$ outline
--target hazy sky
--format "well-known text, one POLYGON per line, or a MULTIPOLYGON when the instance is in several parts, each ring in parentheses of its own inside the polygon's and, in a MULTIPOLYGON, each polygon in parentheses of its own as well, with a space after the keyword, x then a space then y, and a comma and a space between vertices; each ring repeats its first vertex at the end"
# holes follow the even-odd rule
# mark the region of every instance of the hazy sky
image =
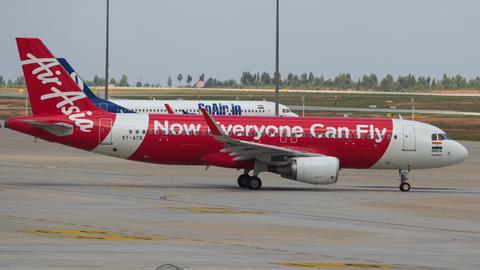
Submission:
MULTIPOLYGON (((480 76, 480 1, 405 0, 399 1, 377 0, 281 0, 281 72, 284 76, 289 72, 299 73, 312 71, 316 74, 332 77, 341 72, 350 72, 354 78, 372 72, 382 76, 388 73, 396 75, 409 73, 439 77, 444 73, 455 74, 459 73, 469 77, 480 76)), ((203 72, 221 79, 238 78, 242 71, 274 71, 274 0, 110 0, 111 48, 111 74, 118 79, 122 73, 128 73, 130 84, 140 79, 144 82, 165 82, 170 74, 174 78, 179 72, 193 75, 195 79, 203 72)), ((0 21, 0 75, 9 78, 17 77, 21 72, 14 37, 19 36, 39 36, 55 55, 67 58, 81 76, 90 80, 95 74, 103 75, 104 71, 105 39, 105 1, 99 0, 14 0, 2 2, 0 21)))

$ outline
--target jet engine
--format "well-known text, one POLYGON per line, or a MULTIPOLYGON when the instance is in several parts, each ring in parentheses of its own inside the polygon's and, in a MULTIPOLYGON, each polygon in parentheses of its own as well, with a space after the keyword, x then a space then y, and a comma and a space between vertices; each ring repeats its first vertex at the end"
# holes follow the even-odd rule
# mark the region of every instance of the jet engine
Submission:
POLYGON ((278 167, 274 171, 282 176, 282 177, 306 183, 318 185, 319 184, 332 184, 338 181, 337 180, 339 171, 339 161, 337 157, 323 156, 319 157, 304 157, 292 158, 290 165, 278 167))

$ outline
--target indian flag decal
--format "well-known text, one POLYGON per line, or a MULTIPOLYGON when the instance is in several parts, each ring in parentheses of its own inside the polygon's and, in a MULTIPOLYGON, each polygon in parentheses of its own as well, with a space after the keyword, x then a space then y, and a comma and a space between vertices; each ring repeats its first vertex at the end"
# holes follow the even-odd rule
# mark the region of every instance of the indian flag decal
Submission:
POLYGON ((440 141, 432 141, 432 153, 441 153, 443 150, 442 142, 440 141))

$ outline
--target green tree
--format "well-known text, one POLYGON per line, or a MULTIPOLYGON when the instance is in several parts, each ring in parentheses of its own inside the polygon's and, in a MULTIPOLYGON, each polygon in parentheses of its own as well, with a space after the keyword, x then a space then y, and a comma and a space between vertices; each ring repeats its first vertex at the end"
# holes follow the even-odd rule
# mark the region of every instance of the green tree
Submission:
POLYGON ((306 85, 308 82, 308 74, 306 73, 302 73, 300 76, 300 80, 301 84, 306 85))
POLYGON ((392 75, 388 74, 381 80, 380 85, 380 87, 379 85, 380 90, 389 91, 393 91, 395 88, 395 81, 392 75))
POLYGON ((205 75, 203 72, 199 77, 199 81, 205 81, 205 75))
POLYGON ((113 77, 110 79, 109 85, 110 84, 117 86, 118 83, 116 81, 113 77))
POLYGON ((458 74, 453 78, 454 84, 456 89, 463 89, 467 88, 467 80, 462 76, 458 74))
POLYGON ((254 84, 257 86, 260 86, 261 84, 261 76, 259 72, 258 71, 255 75, 255 80, 254 84))
POLYGON ((105 79, 102 77, 97 76, 99 75, 95 75, 93 79, 93 85, 96 86, 101 86, 105 84, 105 79))
POLYGON ((441 87, 444 89, 453 89, 454 87, 454 82, 447 74, 443 74, 443 75, 442 79, 440 83, 441 83, 441 87))
POLYGON ((191 75, 189 75, 188 74, 187 79, 186 81, 189 86, 190 86, 193 79, 191 75))
POLYGON ((364 75, 361 80, 357 83, 358 85, 356 86, 360 89, 372 90, 378 88, 378 79, 376 75, 376 74, 371 73, 373 74, 368 75, 364 75))
POLYGON ((261 79, 260 77, 261 83, 264 86, 273 84, 272 83, 272 79, 269 73, 265 72, 264 71, 261 75, 261 79))
POLYGON ((427 78, 423 76, 419 76, 417 82, 416 90, 417 89, 421 90, 424 89, 428 89, 429 87, 429 83, 427 82, 427 78))
POLYGON ((412 90, 417 89, 417 82, 415 76, 411 75, 413 74, 409 74, 406 76, 399 76, 397 80, 397 83, 399 90, 412 90))
POLYGON ((183 76, 180 72, 177 77, 177 79, 179 83, 180 86, 181 84, 182 79, 183 81, 183 76))
POLYGON ((171 76, 169 76, 168 79, 167 83, 168 87, 170 87, 171 88, 173 84, 171 76))
POLYGON ((294 79, 292 78, 294 78, 294 74, 292 73, 288 73, 287 76, 285 83, 287 86, 291 87, 293 84, 294 79))
POLYGON ((139 81, 136 83, 136 87, 142 87, 142 83, 143 82, 139 81))
POLYGON ((128 78, 127 75, 123 74, 121 77, 120 81, 119 82, 119 86, 123 87, 127 87, 129 86, 128 82, 128 78))
POLYGON ((309 72, 308 77, 308 84, 312 85, 310 86, 314 85, 315 81, 315 77, 313 73, 314 72, 309 72))
POLYGON ((0 76, 0 85, 5 85, 5 81, 3 77, 4 76, 0 76))
POLYGON ((346 89, 351 89, 353 85, 353 80, 352 82, 351 74, 347 73, 342 73, 338 75, 337 75, 334 80, 334 86, 335 88, 346 89))
POLYGON ((320 88, 320 89, 324 88, 325 84, 325 80, 323 75, 322 74, 319 78, 315 78, 315 82, 314 83, 315 87, 320 88))
POLYGON ((255 81, 255 76, 253 75, 249 72, 243 72, 240 79, 241 84, 245 86, 249 86, 254 85, 255 81))

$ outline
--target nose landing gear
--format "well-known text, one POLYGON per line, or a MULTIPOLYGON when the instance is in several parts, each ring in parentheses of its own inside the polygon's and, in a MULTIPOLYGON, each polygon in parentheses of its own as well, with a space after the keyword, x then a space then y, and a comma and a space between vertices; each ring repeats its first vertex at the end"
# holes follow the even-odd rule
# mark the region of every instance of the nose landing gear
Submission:
POLYGON ((399 188, 402 192, 407 192, 409 191, 411 187, 409 183, 406 181, 408 180, 407 176, 410 171, 410 169, 400 169, 399 171, 400 179, 400 183, 401 181, 399 188))
POLYGON ((247 170, 246 172, 238 177, 237 182, 240 187, 244 188, 248 188, 252 190, 257 190, 261 188, 262 184, 262 183, 261 179, 257 176, 251 176, 247 173, 249 172, 247 170))

